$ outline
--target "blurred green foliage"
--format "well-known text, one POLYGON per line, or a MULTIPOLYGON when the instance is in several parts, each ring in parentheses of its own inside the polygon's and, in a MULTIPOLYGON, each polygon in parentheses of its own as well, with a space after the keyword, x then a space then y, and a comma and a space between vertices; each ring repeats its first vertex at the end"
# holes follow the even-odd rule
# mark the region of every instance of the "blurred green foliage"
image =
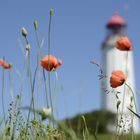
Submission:
POLYGON ((70 128, 75 131, 77 135, 81 135, 81 134, 85 128, 85 125, 81 116, 84 116, 86 123, 89 133, 93 134, 94 132, 94 134, 101 133, 108 133, 107 126, 108 123, 114 123, 112 122, 116 123, 115 122, 116 115, 113 113, 108 111, 102 110, 99 110, 95 111, 83 114, 80 114, 72 118, 67 119, 63 120, 58 124, 60 124, 59 127, 61 127, 61 124, 65 124, 68 128, 70 128))

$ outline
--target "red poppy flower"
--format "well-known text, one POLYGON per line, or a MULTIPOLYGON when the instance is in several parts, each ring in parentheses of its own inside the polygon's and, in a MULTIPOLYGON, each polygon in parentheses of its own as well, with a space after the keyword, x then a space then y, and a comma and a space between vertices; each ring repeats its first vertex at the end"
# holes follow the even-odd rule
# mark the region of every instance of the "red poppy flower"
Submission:
POLYGON ((116 48, 122 51, 131 51, 132 50, 132 46, 131 42, 127 36, 122 36, 124 37, 121 37, 117 40, 116 44, 116 48))
POLYGON ((5 69, 10 69, 11 68, 11 64, 9 64, 5 61, 2 59, 0 59, 0 65, 5 69))
POLYGON ((117 71, 113 71, 110 78, 110 84, 112 88, 115 88, 120 86, 124 84, 122 83, 124 83, 126 79, 124 73, 120 70, 115 70, 117 71))
POLYGON ((51 71, 56 69, 62 65, 62 63, 61 59, 56 60, 58 59, 54 56, 52 55, 47 55, 40 61, 40 65, 48 71, 51 71))

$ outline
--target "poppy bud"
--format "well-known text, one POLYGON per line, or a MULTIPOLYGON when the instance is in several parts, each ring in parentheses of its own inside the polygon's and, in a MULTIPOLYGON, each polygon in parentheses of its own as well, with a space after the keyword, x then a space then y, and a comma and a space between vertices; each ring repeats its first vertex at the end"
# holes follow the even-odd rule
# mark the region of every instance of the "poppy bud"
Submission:
POLYGON ((51 108, 47 108, 43 107, 40 112, 40 114, 42 118, 42 120, 46 119, 47 117, 51 116, 51 108))
POLYGON ((132 95, 130 98, 131 103, 132 101, 133 103, 133 99, 134 99, 132 95))
POLYGON ((9 69, 13 66, 5 61, 6 60, 1 59, 0 60, 0 65, 5 69, 9 69))
POLYGON ((29 51, 30 49, 30 44, 27 44, 26 47, 26 51, 29 51))
POLYGON ((117 103, 117 111, 119 107, 119 106, 121 103, 120 99, 117 103))
POLYGON ((54 9, 51 8, 50 11, 50 16, 53 16, 54 12, 54 9))
POLYGON ((26 28, 24 26, 22 29, 22 34, 25 38, 26 37, 28 33, 27 32, 26 28))
POLYGON ((36 31, 38 28, 38 23, 36 19, 34 22, 34 27, 36 31))
POLYGON ((130 108, 133 108, 133 99, 134 99, 132 95, 130 98, 130 108))
POLYGON ((120 86, 123 85, 126 79, 124 73, 120 70, 115 70, 117 71, 113 71, 110 78, 110 84, 112 88, 115 88, 120 86))

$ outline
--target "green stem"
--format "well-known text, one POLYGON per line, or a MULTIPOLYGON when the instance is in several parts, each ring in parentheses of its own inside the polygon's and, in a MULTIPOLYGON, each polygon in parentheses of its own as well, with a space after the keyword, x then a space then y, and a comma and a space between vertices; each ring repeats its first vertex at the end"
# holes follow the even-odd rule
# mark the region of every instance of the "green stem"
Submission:
POLYGON ((55 78, 56 76, 55 80, 56 79, 54 91, 54 107, 57 113, 57 111, 55 106, 56 104, 56 94, 58 82, 58 75, 56 71, 55 72, 55 78))
MULTIPOLYGON (((50 71, 48 71, 48 83, 49 93, 50 97, 49 95, 50 99, 50 103, 52 112, 52 116, 53 120, 54 120, 53 111, 53 105, 51 91, 51 84, 50 79, 51 81, 50 75, 50 71)), ((48 56, 50 56, 51 40, 51 27, 52 15, 50 14, 49 24, 48 35, 48 56)), ((50 57, 48 57, 48 61, 49 61, 48 65, 50 66, 50 57)), ((54 121, 53 122, 53 127, 54 125, 54 121)))
MULTIPOLYGON (((50 99, 50 102, 52 114, 52 118, 54 119, 53 112, 53 106, 52 97, 51 90, 51 86, 50 82, 51 84, 50 79, 50 72, 48 72, 48 83, 49 89, 49 93, 50 97, 49 95, 50 99)), ((53 127, 54 125, 54 120, 53 122, 53 127)))
POLYGON ((29 43, 27 37, 25 37, 26 44, 28 45, 29 43))
POLYGON ((49 108, 48 97, 47 87, 46 82, 46 78, 44 68, 43 70, 43 77, 44 81, 45 89, 46 96, 47 108, 49 108))
POLYGON ((33 84, 32 89, 32 99, 34 112, 34 119, 36 119, 35 105, 34 100, 34 93, 35 85, 36 77, 38 66, 38 61, 37 59, 37 64, 34 74, 33 84))
MULTIPOLYGON (((33 109, 35 109, 34 98, 34 87, 36 74, 36 69, 35 72, 33 82, 32 81, 32 75, 30 65, 30 50, 29 53, 29 75, 30 79, 28 80, 30 80, 31 92, 32 94, 31 105, 33 104, 33 109)), ((34 113, 34 120, 35 118, 35 111, 34 113)))
POLYGON ((35 34, 37 43, 39 49, 38 52, 38 56, 37 54, 38 58, 38 60, 39 62, 42 56, 41 49, 41 43, 40 43, 37 30, 35 30, 35 34))
POLYGON ((39 40, 38 34, 37 30, 35 30, 35 34, 38 47, 41 48, 39 40))
POLYGON ((13 84, 12 80, 11 69, 9 71, 9 75, 10 87, 10 94, 13 100, 14 97, 13 96, 13 84))
POLYGON ((4 122, 6 127, 6 123, 5 112, 4 99, 4 71, 5 71, 3 67, 2 70, 2 108, 4 116, 4 122))
MULTIPOLYGON (((124 90, 123 94, 122 107, 121 118, 119 119, 123 119, 123 114, 124 108, 125 96, 126 92, 125 94, 126 90, 126 84, 125 86, 126 81, 124 84, 124 90)), ((126 80, 127 78, 127 72, 128 58, 128 50, 126 53, 126 61, 125 70, 126 80)), ((120 126, 118 132, 118 134, 120 130, 120 126)), ((123 135, 123 132, 122 133, 123 135)))
POLYGON ((130 90, 132 94, 134 100, 135 110, 136 108, 136 112, 137 114, 137 109, 135 97, 134 93, 131 87, 126 83, 125 84, 130 90))
POLYGON ((51 41, 51 26, 52 16, 50 15, 49 23, 48 36, 48 55, 50 55, 50 51, 51 41))
MULTIPOLYGON (((35 82, 37 70, 38 64, 37 65, 36 69, 35 70, 33 82, 32 81, 32 76, 30 64, 30 50, 28 50, 28 61, 29 75, 30 86, 31 90, 32 96, 30 104, 30 108, 31 108, 33 103, 33 107, 34 113, 33 111, 34 115, 34 119, 36 119, 35 116, 36 118, 35 111, 34 97, 34 92, 35 82)), ((30 117, 31 110, 30 109, 28 114, 26 128, 25 139, 26 139, 28 127, 28 125, 30 117)), ((27 37, 26 39, 26 43, 28 43, 27 37)))
MULTIPOLYGON (((34 88, 36 75, 37 68, 36 68, 33 81, 33 85, 32 86, 31 73, 30 71, 30 82, 32 93, 32 98, 30 104, 30 108, 32 107, 32 103, 33 105, 33 106, 34 119, 36 119, 35 111, 34 100, 34 88)), ((28 114, 26 127, 25 138, 26 139, 28 128, 29 118, 30 120, 31 109, 30 110, 29 108, 29 113, 28 114)))
MULTIPOLYGON (((126 87, 124 83, 124 92, 123 96, 122 109, 122 114, 123 116, 124 106, 125 97, 126 87)), ((128 59, 128 52, 127 50, 126 57, 126 63, 125 70, 126 80, 127 78, 127 71, 128 59)), ((126 82, 125 81, 125 83, 126 83, 126 82)))
MULTIPOLYGON (((38 33, 37 29, 35 29, 35 33, 37 45, 39 49, 37 53, 37 64, 36 73, 38 71, 39 65, 39 61, 40 61, 42 57, 41 46, 41 42, 39 40, 38 33)), ((37 98, 38 99, 38 95, 39 93, 38 92, 39 88, 39 84, 41 83, 37 82, 39 83, 37 89, 37 98)), ((40 80, 40 72, 39 70, 38 74, 39 82, 40 80)), ((36 104, 36 105, 38 109, 38 100, 37 100, 36 104)), ((47 102, 48 102, 48 101, 47 100, 47 102)))
POLYGON ((133 124, 134 114, 131 113, 131 128, 132 126, 131 130, 132 136, 132 140, 134 140, 134 131, 133 124))

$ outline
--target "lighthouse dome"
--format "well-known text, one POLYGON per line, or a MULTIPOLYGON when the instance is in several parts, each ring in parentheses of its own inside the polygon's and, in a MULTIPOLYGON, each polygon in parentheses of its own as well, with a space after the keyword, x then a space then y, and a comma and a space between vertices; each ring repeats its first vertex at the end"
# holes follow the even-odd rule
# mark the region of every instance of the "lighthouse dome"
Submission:
POLYGON ((109 28, 113 27, 114 26, 118 26, 125 27, 127 25, 125 21, 122 16, 121 16, 117 13, 113 13, 115 14, 111 17, 107 23, 106 27, 109 28))

